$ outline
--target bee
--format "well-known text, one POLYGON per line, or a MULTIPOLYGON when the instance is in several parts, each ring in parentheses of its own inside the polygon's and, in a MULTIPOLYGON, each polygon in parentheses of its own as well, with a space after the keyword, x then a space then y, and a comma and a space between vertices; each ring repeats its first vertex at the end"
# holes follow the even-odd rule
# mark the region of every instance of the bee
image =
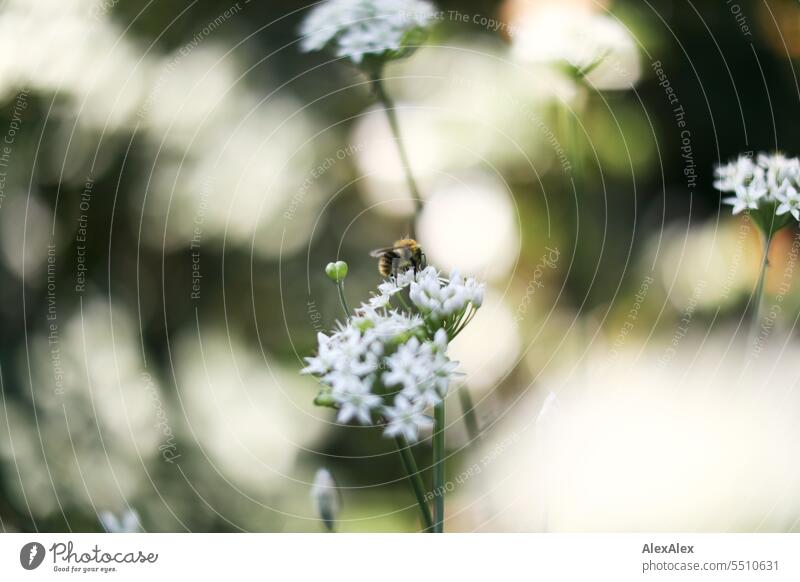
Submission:
POLYGON ((393 246, 373 250, 369 255, 379 259, 379 272, 384 277, 394 276, 410 268, 414 269, 415 273, 423 269, 427 266, 426 257, 416 240, 409 238, 404 238, 394 242, 393 246))

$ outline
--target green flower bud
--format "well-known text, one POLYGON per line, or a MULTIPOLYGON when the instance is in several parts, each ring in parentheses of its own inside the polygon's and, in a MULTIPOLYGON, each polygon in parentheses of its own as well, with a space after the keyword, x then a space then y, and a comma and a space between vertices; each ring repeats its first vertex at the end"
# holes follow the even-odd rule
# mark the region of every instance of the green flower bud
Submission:
POLYGON ((336 402, 332 395, 329 391, 322 391, 314 398, 314 405, 323 407, 336 408, 336 402))
POLYGON ((326 274, 333 282, 339 283, 345 279, 348 273, 348 266, 346 262, 342 261, 328 263, 325 269, 326 274))

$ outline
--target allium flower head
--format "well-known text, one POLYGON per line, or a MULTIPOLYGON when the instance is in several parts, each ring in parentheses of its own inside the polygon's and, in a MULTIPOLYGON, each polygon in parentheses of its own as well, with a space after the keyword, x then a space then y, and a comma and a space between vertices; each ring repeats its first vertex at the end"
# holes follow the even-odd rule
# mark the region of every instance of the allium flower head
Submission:
POLYGON ((362 64, 366 57, 374 57, 382 61, 407 55, 412 49, 410 39, 416 34, 421 34, 436 16, 434 6, 425 0, 325 0, 311 10, 302 23, 300 30, 302 37, 301 48, 305 53, 331 47, 337 56, 348 58, 356 64, 362 64))
POLYGON ((459 365, 447 357, 448 343, 468 322, 482 303, 484 286, 472 278, 463 278, 456 272, 444 280, 432 266, 420 272, 411 269, 388 279, 379 285, 377 294, 359 307, 345 323, 340 323, 330 335, 319 333, 317 355, 306 358, 307 365, 301 372, 319 377, 324 389, 317 399, 318 403, 333 406, 338 409, 337 422, 344 423, 355 421, 364 425, 385 421, 384 435, 388 437, 402 436, 409 440, 417 440, 420 430, 433 424, 424 410, 443 401, 459 365))
POLYGON ((772 154, 759 153, 755 161, 750 156, 740 156, 736 161, 717 167, 715 173, 714 187, 723 192, 729 192, 735 195, 723 198, 723 203, 731 205, 733 214, 738 214, 746 210, 750 212, 756 222, 765 233, 772 233, 787 225, 791 216, 800 221, 800 200, 797 195, 800 188, 800 160, 796 158, 788 158, 780 153, 772 154))

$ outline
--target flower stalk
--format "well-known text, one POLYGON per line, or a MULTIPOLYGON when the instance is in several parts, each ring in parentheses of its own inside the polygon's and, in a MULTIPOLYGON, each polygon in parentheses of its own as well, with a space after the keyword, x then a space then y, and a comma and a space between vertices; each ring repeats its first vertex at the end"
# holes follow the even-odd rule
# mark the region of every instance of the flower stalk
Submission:
MULTIPOLYGON (((381 103, 389 124, 392 135, 397 147, 404 173, 407 185, 414 203, 414 214, 416 219, 422 209, 422 200, 418 186, 411 170, 410 161, 400 129, 396 111, 396 107, 392 98, 386 90, 382 77, 382 71, 380 71, 372 77, 372 83, 378 99, 381 103)), ((412 231, 411 236, 415 236, 412 231)))
POLYGON ((769 265, 769 253, 773 237, 769 234, 762 233, 763 250, 758 279, 753 299, 752 312, 750 326, 750 332, 751 344, 758 335, 758 330, 761 323, 761 319, 763 298, 766 276, 769 265))
POLYGON ((425 532, 431 532, 433 527, 433 520, 430 509, 425 499, 425 491, 420 472, 417 465, 409 444, 402 435, 398 435, 395 439, 396 446, 402 462, 405 471, 418 505, 425 532))
POLYGON ((434 515, 435 519, 433 529, 434 533, 443 533, 444 529, 444 504, 445 482, 445 413, 444 400, 434 406, 433 460, 434 515))
POLYGON ((476 443, 480 438, 481 434, 472 398, 466 385, 462 385, 458 390, 459 400, 462 410, 468 436, 471 444, 476 443))

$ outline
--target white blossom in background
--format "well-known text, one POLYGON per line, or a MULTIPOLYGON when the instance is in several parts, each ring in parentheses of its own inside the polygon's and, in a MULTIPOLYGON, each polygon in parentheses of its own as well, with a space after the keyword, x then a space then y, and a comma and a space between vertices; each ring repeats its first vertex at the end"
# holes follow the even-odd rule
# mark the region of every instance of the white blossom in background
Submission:
POLYGON ((765 214, 761 222, 768 220, 773 223, 772 216, 782 216, 788 214, 800 221, 798 193, 800 186, 800 160, 796 158, 788 158, 780 153, 769 154, 759 153, 755 161, 749 156, 740 156, 735 161, 719 166, 715 170, 714 187, 722 192, 734 194, 723 199, 723 203, 731 205, 733 214, 738 214, 746 210, 761 211, 765 214))
POLYGON ((149 71, 149 62, 142 58, 142 50, 110 17, 110 11, 97 10, 98 3, 92 0, 11 0, 4 2, 0 17, 0 54, 7 56, 0 60, 0 101, 23 88, 48 94, 57 94, 65 101, 64 111, 58 113, 74 120, 78 124, 96 132, 132 128, 135 112, 143 95, 149 71))
POLYGON ((641 66, 639 52, 634 38, 626 27, 612 15, 594 10, 592 6, 577 5, 568 3, 525 4, 513 13, 511 41, 513 54, 523 62, 567 68, 579 77, 585 77, 588 84, 598 89, 629 89, 636 83, 641 75, 641 66))
POLYGON ((131 499, 139 499, 150 484, 145 468, 152 463, 165 463, 162 450, 170 441, 159 413, 173 417, 158 380, 142 365, 137 321, 134 314, 121 305, 88 293, 83 300, 83 309, 59 319, 57 343, 44 331, 31 335, 18 357, 30 357, 31 384, 22 401, 6 402, 7 413, 0 416, 0 463, 3 471, 13 471, 18 477, 8 482, 8 498, 29 508, 36 518, 59 512, 59 505, 94 515, 99 508, 125 507, 131 499), (36 423, 31 420, 31 409, 36 409, 36 423), (59 348, 54 359, 53 345, 59 348))
POLYGON ((136 533, 141 531, 140 519, 137 512, 133 509, 127 509, 120 517, 109 511, 103 511, 98 514, 98 518, 101 524, 107 533, 136 533))
POLYGON ((484 279, 495 280, 506 278, 514 267, 520 252, 520 227, 518 213, 507 185, 495 175, 484 172, 471 171, 458 173, 452 172, 446 181, 441 180, 429 190, 430 196, 422 210, 418 222, 418 234, 425 243, 426 252, 431 262, 446 269, 458 269, 479 275, 484 279), (482 228, 474 228, 477 223, 482 228))
POLYGON ((331 48, 337 56, 347 58, 357 64, 361 63, 367 55, 382 58, 398 56, 405 51, 404 42, 411 33, 422 30, 432 22, 435 16, 435 9, 432 4, 423 0, 382 0, 378 2, 371 0, 327 0, 315 6, 307 15, 300 27, 302 51, 307 52, 331 48))
POLYGON ((483 471, 484 482, 470 480, 468 498, 491 496, 494 510, 489 518, 471 509, 475 527, 484 531, 569 532, 649 531, 670 532, 798 531, 800 508, 800 467, 796 453, 800 444, 800 392, 796 391, 798 346, 779 336, 748 366, 743 366, 741 351, 730 349, 730 335, 714 334, 685 339, 672 365, 660 370, 659 363, 669 342, 623 349, 615 361, 609 362, 607 348, 596 349, 586 362, 591 374, 591 387, 575 375, 572 361, 542 374, 535 389, 528 390, 501 420, 474 459, 480 459, 491 451, 494 459, 483 471))
MULTIPOLYGON (((296 251, 308 240, 319 206, 324 199, 322 185, 335 176, 336 167, 325 173, 325 180, 313 178, 312 173, 320 162, 319 147, 326 140, 314 139, 317 123, 300 102, 285 92, 279 92, 267 99, 249 89, 240 79, 246 68, 222 46, 210 41, 182 57, 179 52, 168 57, 141 110, 144 130, 158 156, 153 162, 153 176, 143 175, 141 186, 147 189, 143 240, 175 248, 188 244, 199 225, 203 238, 253 250, 257 255, 269 258, 296 251), (168 216, 165 233, 164 216, 168 216)), ((141 201, 137 201, 137 214, 141 212, 141 201)))
MULTIPOLYGON (((261 496, 273 495, 284 491, 286 479, 300 479, 301 475, 295 474, 298 455, 314 445, 325 429, 321 411, 310 403, 316 387, 314 382, 297 376, 294 370, 288 370, 269 355, 266 360, 263 353, 243 338, 220 327, 204 326, 199 337, 196 331, 187 331, 174 340, 172 347, 176 385, 185 414, 174 417, 175 430, 185 428, 203 452, 208 461, 234 488, 242 487, 261 496)), ((232 515, 242 527, 253 528, 264 518, 244 505, 232 515)), ((230 501, 230 488, 224 488, 215 493, 230 501)))
POLYGON ((319 468, 315 475, 311 490, 311 497, 315 505, 320 518, 328 531, 333 531, 336 518, 340 510, 340 498, 336 482, 329 470, 325 468, 319 468))
POLYGON ((788 185, 776 194, 779 204, 776 210, 776 215, 782 215, 788 212, 797 220, 800 221, 800 195, 796 189, 792 185, 788 185))
POLYGON ((443 400, 456 374, 457 363, 447 357, 448 344, 472 318, 482 303, 485 286, 472 278, 464 278, 454 271, 448 279, 443 279, 435 268, 428 267, 417 273, 412 269, 389 278, 378 286, 378 293, 360 306, 346 323, 340 323, 332 335, 318 333, 318 355, 306 358, 307 365, 300 373, 315 375, 323 384, 321 395, 338 409, 337 421, 343 423, 356 421, 365 426, 386 420, 385 437, 403 436, 412 441, 418 440, 420 431, 432 426, 432 420, 424 411, 443 400), (398 296, 400 292, 407 295, 416 312, 409 313, 404 299, 398 296))

